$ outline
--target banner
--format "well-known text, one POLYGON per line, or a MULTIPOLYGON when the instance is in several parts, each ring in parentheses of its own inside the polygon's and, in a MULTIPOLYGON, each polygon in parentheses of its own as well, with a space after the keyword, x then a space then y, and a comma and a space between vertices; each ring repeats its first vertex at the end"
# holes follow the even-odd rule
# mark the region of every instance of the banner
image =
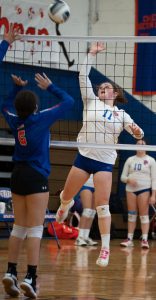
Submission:
MULTIPOLYGON (((147 95, 156 94, 156 43, 139 43, 135 45, 134 62, 134 71, 133 78, 134 76, 133 85, 133 93, 138 94, 147 95)), ((156 0, 135 0, 136 11, 135 12, 136 15, 135 20, 135 36, 156 36, 156 0)))
MULTIPOLYGON (((49 19, 47 11, 49 5, 49 1, 37 1, 31 0, 27 1, 23 0, 6 0, 0 0, 0 27, 1 35, 4 31, 4 28, 8 28, 10 23, 12 23, 20 28, 21 34, 36 35, 55 35, 55 24, 49 19)), ((19 41, 13 44, 12 44, 6 56, 6 60, 9 61, 19 62, 29 64, 43 65, 45 63, 46 67, 51 66, 52 63, 59 63, 59 50, 60 48, 57 42, 49 41, 27 41, 23 42, 19 41)))

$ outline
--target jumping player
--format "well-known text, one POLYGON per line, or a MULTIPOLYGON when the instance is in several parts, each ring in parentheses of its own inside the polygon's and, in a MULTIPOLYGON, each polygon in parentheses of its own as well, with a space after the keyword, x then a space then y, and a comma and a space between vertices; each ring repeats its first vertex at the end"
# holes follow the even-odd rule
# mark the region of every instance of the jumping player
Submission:
POLYGON ((111 217, 109 209, 109 201, 112 184, 112 171, 117 155, 115 149, 102 149, 97 147, 93 148, 88 148, 87 143, 104 144, 116 144, 118 140, 118 137, 123 130, 124 129, 136 138, 139 139, 143 137, 143 131, 131 118, 124 110, 120 110, 116 105, 117 102, 125 103, 125 99, 122 90, 111 82, 107 82, 101 83, 98 89, 97 96, 94 93, 89 77, 90 70, 97 53, 105 49, 103 43, 94 43, 91 47, 89 52, 81 68, 79 78, 84 107, 83 114, 83 125, 78 137, 78 142, 86 143, 86 148, 79 147, 79 152, 67 178, 64 188, 60 196, 61 200, 61 204, 57 212, 57 221, 62 222, 68 214, 68 210, 70 209, 74 202, 73 198, 84 184, 91 174, 93 174, 93 178, 95 190, 95 204, 98 216, 99 228, 101 235, 102 247, 96 263, 101 266, 107 266, 109 259, 110 249, 110 235, 111 217))

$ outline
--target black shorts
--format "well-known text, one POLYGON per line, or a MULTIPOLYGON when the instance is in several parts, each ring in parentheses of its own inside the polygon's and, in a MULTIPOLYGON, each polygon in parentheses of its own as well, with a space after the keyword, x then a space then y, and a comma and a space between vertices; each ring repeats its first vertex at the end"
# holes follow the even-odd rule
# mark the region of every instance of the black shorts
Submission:
POLYGON ((45 177, 40 173, 29 165, 28 163, 22 162, 20 163, 15 163, 15 165, 12 173, 10 185, 11 189, 11 192, 20 195, 28 195, 37 193, 41 193, 48 192, 49 190, 48 183, 48 179, 45 177))

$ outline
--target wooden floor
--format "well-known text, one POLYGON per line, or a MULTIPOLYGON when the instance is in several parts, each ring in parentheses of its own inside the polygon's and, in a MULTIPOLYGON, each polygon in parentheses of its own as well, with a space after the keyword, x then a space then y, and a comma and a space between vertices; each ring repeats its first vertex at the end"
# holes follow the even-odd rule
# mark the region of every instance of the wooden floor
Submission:
MULTIPOLYGON (((55 240, 43 239, 41 247, 39 274, 38 282, 39 286, 39 294, 38 299, 47 300, 51 300, 55 299, 60 300, 115 300, 149 300, 156 299, 156 241, 150 241, 150 250, 141 250, 139 241, 136 240, 134 249, 123 249, 119 247, 120 240, 111 240, 111 253, 109 265, 105 268, 101 268, 96 266, 95 262, 99 253, 100 247, 76 247, 73 240, 65 240, 61 241, 61 250, 58 250, 55 240)), ((8 240, 4 239, 0 241, 0 280, 1 280, 6 269, 7 259, 7 252, 8 240)), ((26 257, 24 248, 23 248, 18 266, 19 274, 19 281, 22 280, 25 275, 26 269, 26 257)), ((4 293, 2 285, 0 283, 0 300, 9 299, 4 293)), ((18 299, 25 299, 22 295, 18 299)))

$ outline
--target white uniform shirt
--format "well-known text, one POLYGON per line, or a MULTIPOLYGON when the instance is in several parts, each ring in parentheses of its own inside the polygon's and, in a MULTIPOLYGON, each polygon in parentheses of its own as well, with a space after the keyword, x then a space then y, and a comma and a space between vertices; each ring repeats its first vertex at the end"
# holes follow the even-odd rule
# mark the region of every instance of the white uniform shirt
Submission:
MULTIPOLYGON (((77 141, 82 143, 86 143, 115 144, 118 142, 118 137, 125 128, 129 133, 133 135, 133 134, 129 126, 130 125, 134 124, 134 122, 128 114, 123 110, 118 109, 116 106, 112 107, 106 104, 97 97, 95 95, 90 81, 88 76, 94 59, 94 55, 88 54, 81 68, 79 77, 81 92, 83 100, 84 107, 83 114, 83 125, 78 135, 77 141)), ((79 147, 79 152, 84 156, 95 160, 100 161, 105 163, 114 164, 117 156, 116 150, 112 149, 85 148, 79 147)), ((142 134, 143 137, 143 131, 142 134)))
POLYGON ((91 174, 89 178, 85 183, 84 186, 91 187, 95 188, 94 187, 93 178, 93 174, 91 174))
POLYGON ((149 188, 152 188, 152 190, 156 190, 156 162, 154 158, 148 155, 146 155, 142 157, 136 155, 131 157, 130 157, 126 160, 121 176, 121 181, 128 184, 126 184, 126 191, 133 192, 149 188), (134 187, 127 183, 127 179, 133 179, 137 181, 137 185, 138 186, 134 187))

